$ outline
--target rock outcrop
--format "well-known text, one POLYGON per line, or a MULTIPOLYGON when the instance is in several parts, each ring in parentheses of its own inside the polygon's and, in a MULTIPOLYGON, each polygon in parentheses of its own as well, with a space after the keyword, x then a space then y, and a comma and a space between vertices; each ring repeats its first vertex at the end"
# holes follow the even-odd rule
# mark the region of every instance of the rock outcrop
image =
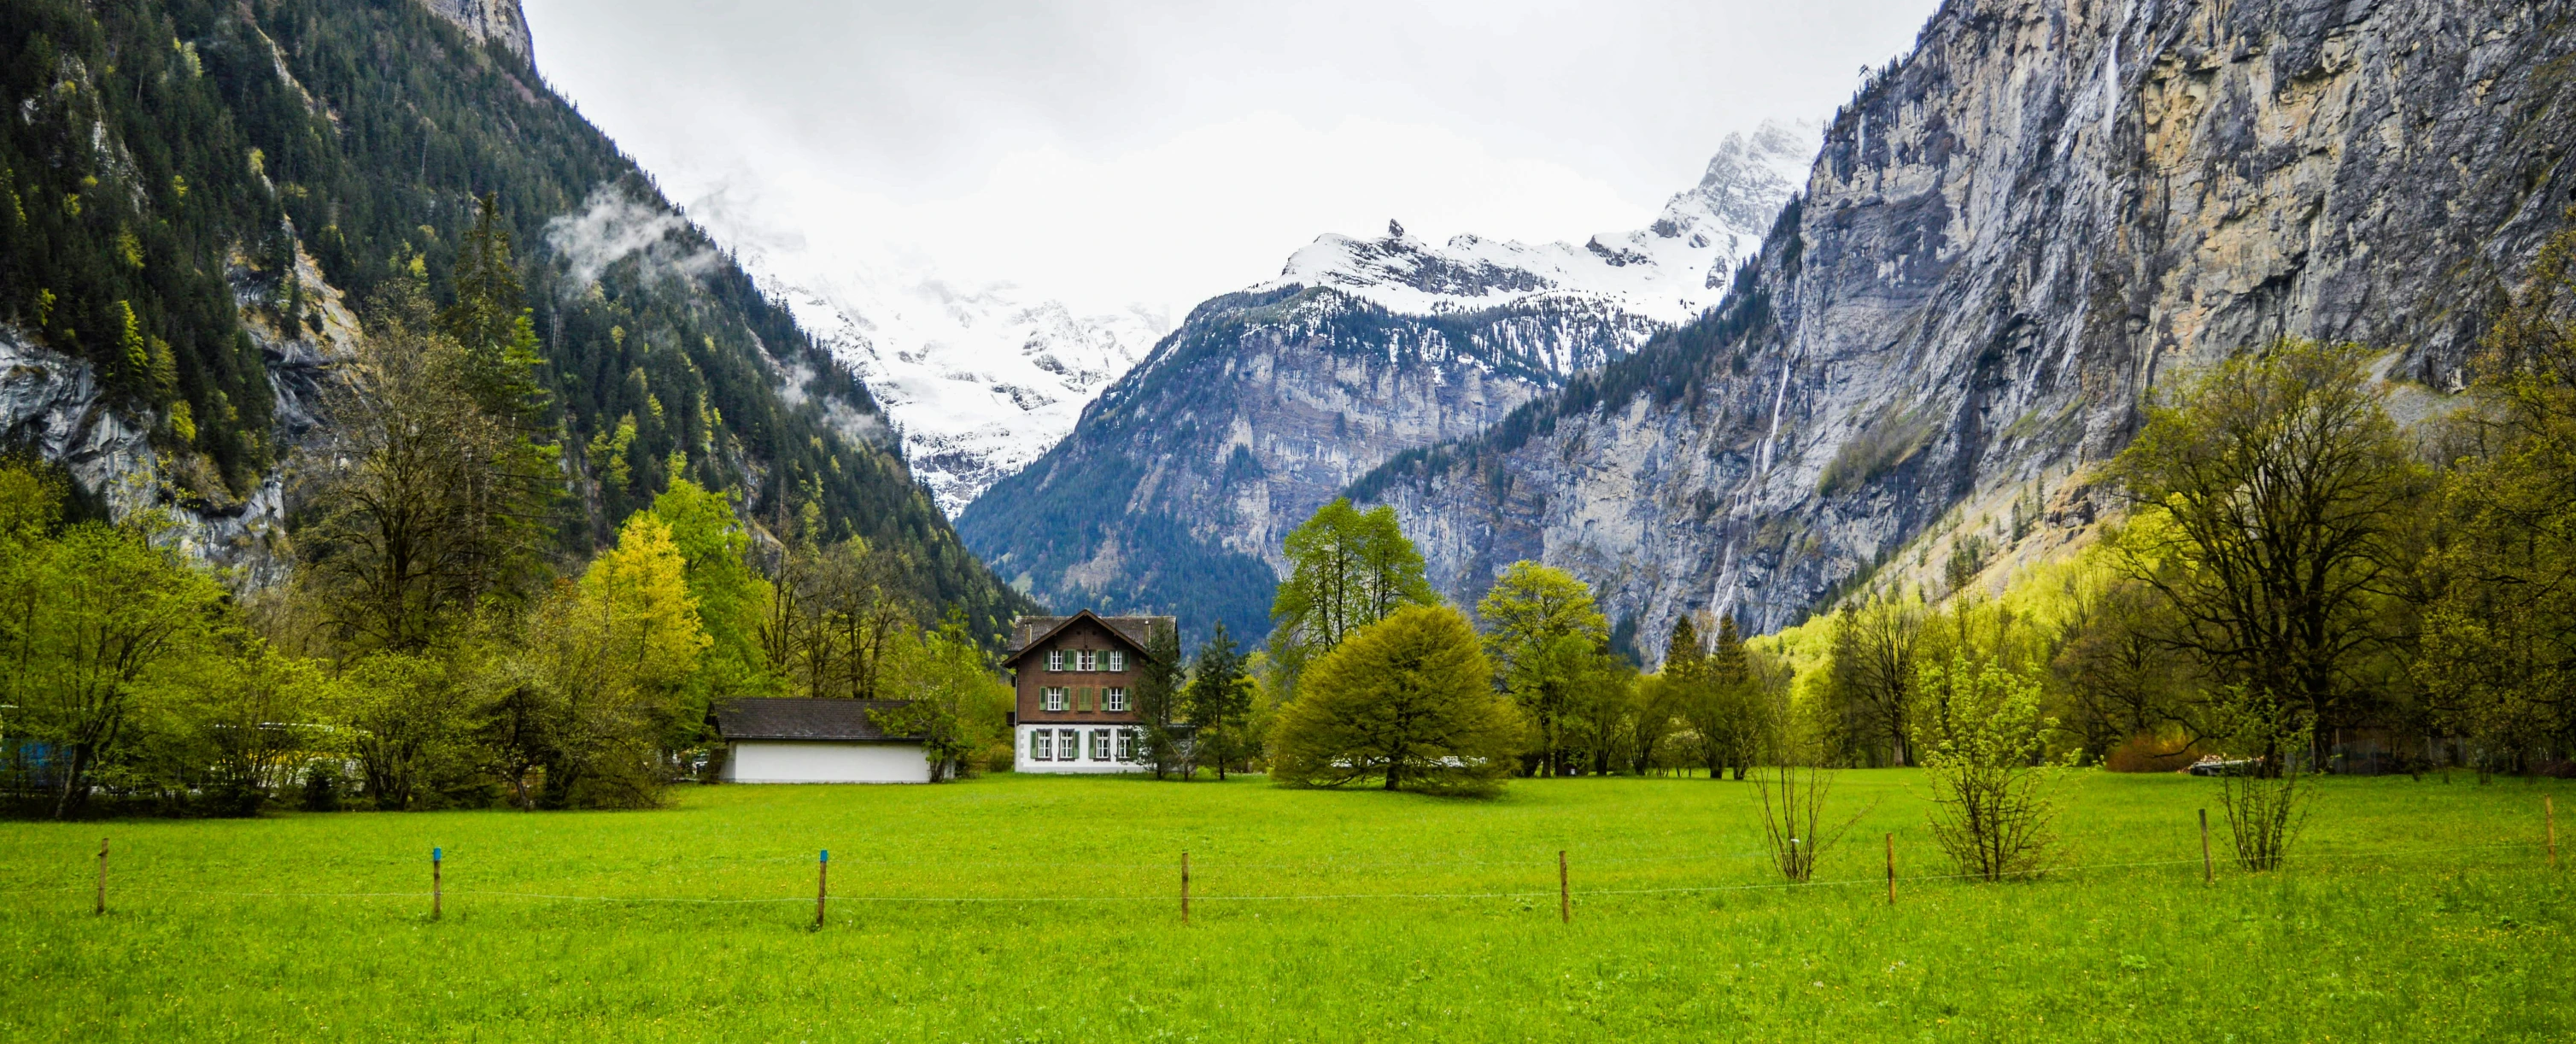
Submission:
POLYGON ((421 0, 429 10, 452 23, 477 42, 495 41, 524 62, 532 58, 532 40, 519 0, 421 0))
POLYGON ((1813 138, 1797 130, 1778 126, 1728 141, 1696 187, 1676 195, 1649 229, 1536 246, 1464 235, 1432 245, 1392 224, 1382 239, 1326 235, 1294 255, 1277 281, 1203 303, 1135 369, 1100 393, 1065 439, 1027 468, 992 486, 958 518, 960 534, 998 573, 1049 604, 1174 612, 1194 638, 1221 619, 1241 637, 1264 634, 1284 536, 1350 482, 1397 453, 1474 435, 1573 375, 1620 357, 1719 300, 1791 188, 1813 138))
POLYGON ((1911 54, 1875 74, 1830 126, 1803 193, 1766 240, 1758 264, 1717 313, 1531 405, 1479 438, 1402 457, 1354 488, 1397 508, 1450 596, 1471 601, 1509 561, 1538 558, 1576 571, 1635 633, 1661 634, 1678 612, 1733 611, 1761 631, 1793 623, 1968 504, 2050 503, 2062 525, 2088 520, 2091 508, 2064 476, 2117 452, 2133 433, 2144 396, 2179 370, 2290 335, 2402 347, 2399 377, 2452 389, 2483 318, 2572 200, 2576 47, 2570 4, 2405 0, 2252 4, 2180 0, 1952 0, 1929 21, 1911 54))

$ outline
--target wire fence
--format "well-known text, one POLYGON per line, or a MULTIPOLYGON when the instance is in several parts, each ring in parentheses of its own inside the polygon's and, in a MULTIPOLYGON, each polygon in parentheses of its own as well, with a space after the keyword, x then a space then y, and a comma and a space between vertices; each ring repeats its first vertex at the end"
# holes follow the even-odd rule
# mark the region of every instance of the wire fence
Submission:
MULTIPOLYGON (((1635 880, 1634 868, 1652 864, 1682 865, 1732 861, 1770 862, 1769 853, 1708 853, 1603 858, 1581 861, 1500 858, 1461 860, 1332 860, 1187 863, 1090 863, 971 861, 929 863, 892 860, 849 860, 848 865, 912 868, 923 879, 954 882, 951 872, 968 867, 1026 871, 1076 867, 1157 872, 1175 887, 1157 889, 1140 880, 1138 889, 1117 894, 832 894, 824 884, 828 853, 818 860, 814 892, 776 896, 604 895, 483 888, 447 888, 433 868, 432 887, 419 890, 292 891, 178 887, 111 880, 104 855, 95 881, 0 888, 0 897, 88 892, 100 912, 112 898, 132 895, 291 900, 344 899, 430 901, 434 914, 449 899, 557 902, 618 905, 747 906, 814 903, 820 924, 823 903, 952 905, 1180 904, 1185 921, 1191 904, 1399 901, 1558 900, 1569 920, 1573 901, 1603 898, 1818 890, 1864 886, 1888 888, 1891 903, 1902 890, 1981 878, 1971 873, 1896 873, 1892 845, 1887 874, 1822 880, 1663 884, 1635 880), (1239 871, 1300 870, 1331 878, 1388 876, 1359 873, 1387 868, 1432 869, 1447 867, 1503 867, 1537 874, 1553 870, 1556 888, 1523 889, 1518 881, 1497 882, 1497 888, 1305 891, 1270 889, 1206 892, 1202 884, 1212 876, 1220 882, 1278 884, 1239 871), (1568 866, 1626 868, 1584 888, 1572 887, 1568 866)), ((2463 858, 2477 853, 2516 854, 2515 863, 2557 867, 2554 822, 2550 838, 2392 849, 2318 847, 2301 850, 2290 865, 2252 877, 2356 873, 2384 870, 2388 861, 2447 857, 2460 866, 2496 866, 2463 858)), ((2232 857, 2206 855, 2190 858, 2055 864, 2025 876, 2046 877, 2185 867, 2235 866, 2232 857)))

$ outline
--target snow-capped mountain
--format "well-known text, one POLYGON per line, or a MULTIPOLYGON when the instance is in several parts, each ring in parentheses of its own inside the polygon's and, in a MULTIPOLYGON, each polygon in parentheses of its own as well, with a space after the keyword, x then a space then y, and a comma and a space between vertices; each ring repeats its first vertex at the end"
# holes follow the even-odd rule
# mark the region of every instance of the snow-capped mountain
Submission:
POLYGON ((960 535, 1004 577, 1047 604, 1179 612, 1196 634, 1219 619, 1240 634, 1264 634, 1284 534, 1360 476, 1394 457, 1487 431, 1523 404, 1637 348, 1717 303, 1804 177, 1820 131, 1775 123, 1727 140, 1695 187, 1674 196, 1647 229, 1537 246, 1466 235, 1432 246, 1392 224, 1382 239, 1325 235, 1294 254, 1277 279, 1202 303, 1150 356, 1103 391, 1067 437, 957 516, 960 535))
POLYGON ((787 306, 807 332, 860 375, 900 433, 905 456, 944 512, 953 517, 992 483, 1028 464, 1063 437, 1096 395, 1143 357, 1172 325, 1166 313, 1141 305, 1110 314, 1079 314, 1062 303, 1009 284, 969 285, 944 279, 926 265, 870 253, 866 243, 817 247, 799 232, 764 225, 720 190, 690 205, 690 215, 724 242, 764 291, 787 306))
POLYGON ((1756 249, 1783 201, 1804 181, 1820 133, 1814 124, 1774 122, 1749 135, 1730 135, 1708 164, 1698 185, 1673 196, 1648 228, 1593 237, 1580 244, 1559 242, 1537 245, 1460 234, 1435 247, 1411 237, 1394 221, 1383 239, 1367 240, 1327 233, 1292 256, 1277 280, 1252 288, 1256 292, 1289 285, 1337 289, 1401 314, 1436 315, 1574 298, 1605 302, 1628 314, 1670 323, 1685 321, 1720 300, 1736 268, 1756 249))

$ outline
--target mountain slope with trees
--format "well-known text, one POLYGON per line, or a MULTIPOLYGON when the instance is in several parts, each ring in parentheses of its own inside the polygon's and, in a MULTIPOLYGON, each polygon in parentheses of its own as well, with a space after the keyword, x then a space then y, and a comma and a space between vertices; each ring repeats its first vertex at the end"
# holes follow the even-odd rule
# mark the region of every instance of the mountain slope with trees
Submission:
POLYGON ((446 294, 486 196, 516 253, 544 411, 530 419, 534 440, 557 448, 573 494, 559 505, 556 552, 576 556, 607 542, 619 521, 682 478, 738 496, 746 513, 777 529, 811 526, 824 544, 855 535, 904 558, 905 583, 926 603, 966 605, 982 634, 1028 603, 984 572, 910 476, 868 391, 661 197, 649 178, 536 75, 515 3, 125 0, 91 4, 37 0, 0 11, 0 81, 19 115, 0 136, 8 199, 0 201, 0 348, 11 365, 0 393, 0 425, 10 440, 67 469, 83 497, 120 516, 155 506, 173 509, 174 538, 213 559, 276 571, 295 494, 288 461, 314 430, 317 394, 365 331, 349 307, 406 278, 446 294))

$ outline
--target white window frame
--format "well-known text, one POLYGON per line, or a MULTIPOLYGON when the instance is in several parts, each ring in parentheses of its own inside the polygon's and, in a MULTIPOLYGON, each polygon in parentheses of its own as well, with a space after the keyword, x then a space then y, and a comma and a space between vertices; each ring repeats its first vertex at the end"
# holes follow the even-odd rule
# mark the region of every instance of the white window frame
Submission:
POLYGON ((1053 730, 1040 728, 1030 731, 1030 757, 1032 761, 1053 761, 1053 730))
POLYGON ((1112 760, 1112 729, 1091 729, 1089 738, 1090 742, 1087 751, 1091 760, 1104 762, 1112 760))
POLYGON ((1134 748, 1136 736, 1136 731, 1132 729, 1120 729, 1117 733, 1116 741, 1117 745, 1117 760, 1125 762, 1134 760, 1134 748))
POLYGON ((1046 670, 1050 672, 1060 672, 1064 670, 1064 649, 1051 649, 1046 652, 1046 670))
POLYGON ((1077 670, 1083 672, 1093 672, 1098 670, 1097 651, 1088 649, 1077 651, 1077 670))
POLYGON ((1111 650, 1106 653, 1106 670, 1113 672, 1122 672, 1126 670, 1126 653, 1122 650, 1111 650))
POLYGON ((1066 687, 1044 687, 1042 691, 1042 709, 1048 712, 1059 713, 1066 711, 1069 691, 1066 687))
POLYGON ((1128 690, 1123 687, 1109 687, 1103 689, 1102 711, 1115 713, 1128 711, 1128 690))
POLYGON ((1065 761, 1080 761, 1082 752, 1079 731, 1074 729, 1058 729, 1059 748, 1066 752, 1056 760, 1065 761))

